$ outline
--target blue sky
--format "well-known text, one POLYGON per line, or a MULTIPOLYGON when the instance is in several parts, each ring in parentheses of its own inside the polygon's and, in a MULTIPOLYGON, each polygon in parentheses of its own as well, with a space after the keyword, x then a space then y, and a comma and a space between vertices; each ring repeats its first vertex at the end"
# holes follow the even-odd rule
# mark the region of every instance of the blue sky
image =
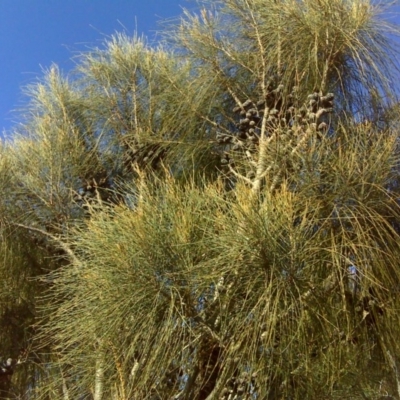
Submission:
POLYGON ((181 15, 182 7, 193 8, 197 5, 191 0, 0 0, 0 137, 18 121, 18 113, 11 111, 21 107, 26 101, 22 94, 21 87, 33 82, 42 76, 42 71, 55 62, 65 72, 70 71, 74 65, 71 59, 74 55, 95 46, 100 46, 106 37, 117 31, 123 31, 132 35, 137 27, 139 33, 152 37, 160 27, 157 22, 181 15))
POLYGON ((54 62, 67 72, 72 69, 74 65, 71 59, 76 53, 95 46, 100 46, 106 37, 117 31, 124 31, 131 35, 136 30, 150 37, 161 27, 156 22, 181 15, 182 7, 193 8, 195 4, 186 0, 0 0, 0 134, 14 125, 18 114, 11 111, 19 108, 26 100, 21 93, 21 87, 33 82, 42 76, 42 71, 54 62))

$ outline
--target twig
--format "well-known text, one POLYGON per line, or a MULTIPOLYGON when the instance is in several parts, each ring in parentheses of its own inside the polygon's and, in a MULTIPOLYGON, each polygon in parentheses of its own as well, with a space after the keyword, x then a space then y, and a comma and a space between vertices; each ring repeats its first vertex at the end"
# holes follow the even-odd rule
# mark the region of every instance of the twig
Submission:
POLYGON ((80 262, 74 253, 68 245, 60 240, 61 239, 56 236, 55 236, 50 233, 43 230, 42 229, 18 223, 10 223, 15 226, 16 226, 32 231, 40 233, 50 238, 56 242, 63 249, 73 262, 80 264, 80 262))

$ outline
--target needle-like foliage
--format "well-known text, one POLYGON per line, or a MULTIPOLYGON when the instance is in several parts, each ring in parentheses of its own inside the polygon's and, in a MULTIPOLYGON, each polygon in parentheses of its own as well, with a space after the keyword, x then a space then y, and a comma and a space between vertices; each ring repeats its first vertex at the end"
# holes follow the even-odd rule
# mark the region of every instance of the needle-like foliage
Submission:
POLYGON ((399 203, 399 140, 395 80, 398 65, 391 37, 399 28, 384 21, 382 6, 365 0, 205 0, 197 13, 185 12, 181 19, 165 32, 164 42, 155 48, 142 39, 117 33, 102 47, 80 55, 75 73, 66 79, 52 66, 41 83, 29 87, 30 98, 23 124, 16 129, 12 142, 0 147, 1 272, 0 315, 7 325, 0 334, 1 356, 19 361, 0 362, 0 378, 13 375, 0 389, 4 398, 121 400, 136 399, 223 400, 278 399, 374 399, 385 394, 400 396, 399 300, 400 214, 399 203), (28 349, 17 354, 15 342, 23 342, 28 349))
POLYGON ((220 183, 201 186, 183 186, 171 179, 163 181, 157 190, 146 182, 127 192, 139 200, 135 207, 123 206, 93 215, 87 225, 73 232, 69 242, 79 255, 77 262, 54 273, 53 296, 62 300, 64 304, 55 306, 47 326, 74 378, 80 376, 78 386, 71 377, 71 393, 88 391, 93 382, 97 356, 102 356, 104 396, 110 398, 118 392, 121 398, 147 398, 157 394, 161 399, 176 395, 180 398, 227 398, 230 392, 251 399, 251 394, 272 399, 282 395, 294 398, 342 398, 345 392, 357 398, 378 392, 378 382, 385 378, 396 391, 397 374, 394 361, 399 351, 396 339, 399 321, 397 288, 400 282, 398 236, 392 222, 400 217, 395 199, 385 187, 390 183, 397 161, 395 135, 378 136, 358 126, 351 133, 344 128, 333 138, 324 140, 314 154, 318 159, 318 168, 294 193, 286 183, 276 191, 263 190, 261 203, 253 204, 252 188, 240 185, 228 199, 220 183))

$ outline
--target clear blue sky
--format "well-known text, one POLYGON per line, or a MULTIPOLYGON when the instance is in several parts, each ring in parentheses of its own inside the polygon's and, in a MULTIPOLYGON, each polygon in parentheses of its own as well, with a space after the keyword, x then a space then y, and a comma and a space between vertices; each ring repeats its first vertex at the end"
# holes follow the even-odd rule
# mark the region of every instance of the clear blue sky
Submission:
POLYGON ((21 87, 42 76, 42 68, 48 68, 52 63, 56 63, 65 71, 71 70, 74 64, 70 59, 74 54, 94 46, 100 46, 106 37, 117 31, 125 30, 129 35, 134 33, 136 26, 139 33, 152 37, 159 28, 158 21, 180 15, 182 7, 195 8, 195 3, 189 0, 0 0, 0 138, 5 130, 9 130, 19 114, 11 112, 22 105, 26 99, 22 96, 21 87))
POLYGON ((17 119, 17 114, 10 111, 21 106, 26 99, 22 96, 21 87, 42 76, 42 68, 47 68, 54 62, 65 71, 72 70, 74 63, 70 60, 73 55, 90 47, 100 46, 105 37, 117 31, 124 31, 132 35, 136 29, 140 33, 152 37, 160 27, 157 22, 164 19, 175 17, 181 14, 182 8, 194 8, 195 4, 186 0, 0 0, 0 135, 11 127, 17 119))

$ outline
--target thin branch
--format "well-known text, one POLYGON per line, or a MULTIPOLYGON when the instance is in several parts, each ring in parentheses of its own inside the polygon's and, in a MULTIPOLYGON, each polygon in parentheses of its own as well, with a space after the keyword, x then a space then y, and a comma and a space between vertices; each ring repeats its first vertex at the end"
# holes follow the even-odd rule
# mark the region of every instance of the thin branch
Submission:
POLYGON ((20 227, 25 229, 28 230, 40 233, 45 236, 49 237, 50 238, 58 244, 65 252, 70 257, 71 261, 72 261, 78 265, 81 263, 69 246, 58 238, 58 237, 51 234, 39 228, 33 227, 18 223, 15 223, 11 222, 11 225, 20 227))

